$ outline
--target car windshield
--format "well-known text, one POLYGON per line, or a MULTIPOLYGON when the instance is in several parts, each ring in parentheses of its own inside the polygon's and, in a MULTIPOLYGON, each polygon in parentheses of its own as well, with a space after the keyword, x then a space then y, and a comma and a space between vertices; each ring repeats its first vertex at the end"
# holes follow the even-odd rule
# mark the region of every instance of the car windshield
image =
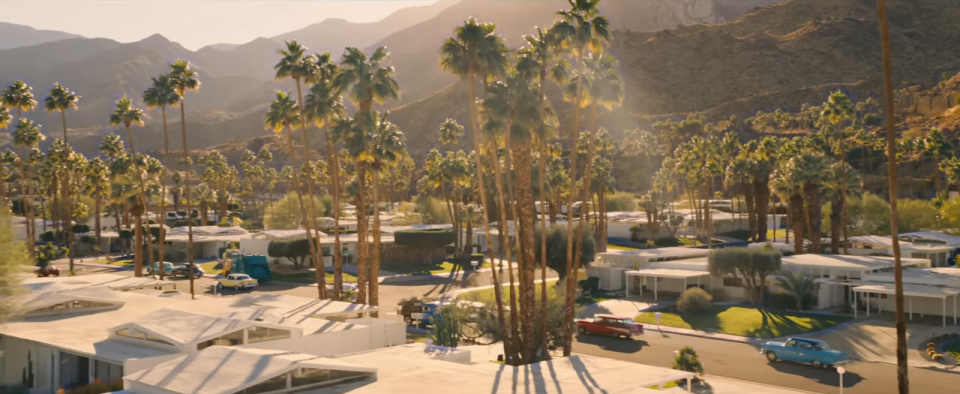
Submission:
POLYGON ((634 324, 633 320, 631 319, 623 319, 619 322, 624 325, 630 325, 634 324))
POLYGON ((249 279, 249 276, 243 275, 237 275, 235 278, 239 280, 242 280, 249 279))

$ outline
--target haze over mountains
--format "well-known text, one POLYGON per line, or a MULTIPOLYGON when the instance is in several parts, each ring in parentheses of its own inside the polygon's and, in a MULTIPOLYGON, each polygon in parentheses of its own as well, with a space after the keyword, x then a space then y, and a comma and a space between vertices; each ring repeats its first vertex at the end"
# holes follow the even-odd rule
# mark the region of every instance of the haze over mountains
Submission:
POLYGON ((44 30, 39 30, 32 27, 4 22, 0 22, 0 50, 35 45, 44 43, 72 38, 82 38, 82 36, 58 31, 44 30))
MULTIPOLYGON (((468 16, 498 23, 498 31, 512 48, 520 46, 520 37, 554 21, 554 12, 566 6, 563 0, 442 2, 429 6, 405 9, 379 22, 359 24, 330 19, 278 37, 257 39, 241 45, 212 45, 193 52, 158 35, 127 45, 106 39, 75 38, 0 51, 0 82, 23 78, 41 101, 52 83, 60 81, 81 95, 80 111, 67 113, 72 144, 85 154, 94 154, 103 134, 120 130, 105 125, 114 100, 127 93, 139 105, 143 90, 176 59, 188 59, 200 73, 201 91, 188 94, 186 105, 191 148, 198 149, 268 134, 263 128, 263 116, 275 89, 291 90, 292 82, 273 82, 273 69, 282 40, 296 37, 314 52, 328 50, 337 55, 348 45, 370 50, 383 44, 389 48, 402 94, 400 102, 383 105, 392 111, 391 118, 406 133, 411 154, 418 159, 436 144, 436 127, 448 116, 468 125, 466 93, 456 78, 439 70, 439 46, 468 16)), ((619 58, 627 92, 622 108, 598 119, 616 135, 627 129, 643 127, 668 114, 679 118, 694 110, 721 117, 822 101, 828 89, 843 88, 855 97, 875 93, 879 90, 879 50, 875 10, 872 3, 855 1, 812 1, 740 0, 612 1, 601 1, 601 8, 615 30, 611 52, 619 58)), ((896 79, 904 84, 935 84, 941 73, 960 71, 960 50, 952 44, 960 37, 960 3, 930 2, 911 5, 896 2, 890 5, 896 79)), ((136 130, 138 145, 149 148, 163 146, 159 110, 151 110, 144 130, 136 130)), ((43 123, 47 135, 59 134, 60 116, 37 111, 26 115, 43 123)), ((551 86, 552 101, 563 119, 570 112, 551 86)), ((170 114, 169 127, 179 129, 179 119, 170 114)), ((170 149, 179 149, 179 139, 173 139, 170 149)), ((463 148, 471 142, 464 137, 463 148)))

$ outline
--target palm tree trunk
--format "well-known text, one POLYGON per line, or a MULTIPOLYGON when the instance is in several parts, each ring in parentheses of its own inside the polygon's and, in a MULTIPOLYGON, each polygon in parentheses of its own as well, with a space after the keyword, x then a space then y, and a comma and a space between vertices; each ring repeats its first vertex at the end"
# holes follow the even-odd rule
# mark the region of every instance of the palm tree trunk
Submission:
MULTIPOLYGON (((320 237, 316 219, 315 199, 312 176, 306 176, 307 190, 309 197, 308 202, 310 217, 305 222, 311 253, 315 268, 319 299, 326 299, 325 269, 321 251, 322 249, 320 237)), ((306 164, 310 162, 306 134, 306 121, 300 122, 301 130, 301 136, 303 155, 303 163, 306 164)), ((300 119, 305 120, 303 105, 303 99, 300 79, 295 79, 298 93, 298 106, 300 119)))
POLYGON ((535 340, 536 302, 534 279, 536 274, 535 227, 535 220, 534 203, 532 189, 532 145, 528 142, 513 144, 512 155, 516 157, 515 170, 516 198, 514 204, 519 214, 515 219, 515 223, 519 223, 518 240, 518 253, 522 256, 520 260, 521 284, 521 311, 524 315, 522 323, 525 336, 524 341, 525 348, 523 358, 530 363, 535 362, 538 344, 535 340))
POLYGON ((842 208, 840 199, 836 199, 831 202, 830 224, 831 226, 830 232, 831 240, 831 254, 839 254, 840 246, 841 213, 842 208))
MULTIPOLYGON (((161 174, 160 182, 161 186, 161 194, 158 205, 158 216, 162 219, 157 221, 161 226, 158 233, 159 235, 157 242, 158 246, 158 257, 160 261, 165 261, 164 246, 165 239, 166 209, 166 169, 169 164, 168 158, 169 148, 168 131, 166 115, 166 105, 161 106, 164 140, 164 149, 163 156, 164 168, 161 174)), ((163 280, 165 275, 165 270, 160 269, 160 279, 163 280)))
MULTIPOLYGON (((373 216, 373 244, 372 257, 369 276, 370 277, 369 286, 369 304, 374 306, 379 305, 379 299, 378 295, 379 285, 378 276, 380 265, 381 247, 381 243, 379 205, 379 170, 378 166, 371 166, 373 180, 372 191, 372 206, 374 207, 373 216)), ((378 317, 377 312, 372 312, 371 317, 378 317)))
POLYGON ((820 186, 813 184, 806 184, 804 190, 806 195, 805 199, 808 205, 807 209, 809 216, 808 225, 812 246, 812 253, 817 254, 822 253, 822 248, 821 213, 822 208, 820 202, 820 186))
POLYGON ((493 243, 490 232, 489 207, 485 190, 483 172, 483 151, 480 144, 479 123, 476 102, 475 86, 476 78, 475 72, 471 69, 467 77, 469 85, 469 100, 471 123, 471 130, 475 154, 476 175, 478 180, 478 189, 482 207, 485 238, 487 245, 487 252, 489 256, 494 289, 495 299, 501 331, 504 335, 503 345, 505 354, 509 354, 510 344, 510 339, 507 334, 502 298, 502 291, 498 275, 499 266, 494 263, 493 243))
MULTIPOLYGON (((27 159, 23 155, 23 145, 18 145, 19 166, 21 190, 21 194, 20 205, 24 212, 26 218, 25 225, 25 230, 27 234, 27 248, 32 263, 36 264, 35 236, 31 231, 31 227, 35 225, 32 213, 32 198, 28 198, 29 192, 27 188, 27 176, 24 163, 27 159)), ((18 122, 19 120, 19 107, 18 109, 18 122)))
POLYGON ((128 123, 126 130, 131 149, 131 153, 138 181, 140 202, 144 211, 137 214, 136 223, 137 238, 136 243, 135 261, 134 268, 136 277, 142 277, 143 262, 142 249, 143 238, 142 217, 145 213, 148 207, 147 200, 145 196, 145 188, 142 174, 137 157, 137 152, 134 146, 132 131, 128 123))
MULTIPOLYGON (((189 159, 189 154, 187 142, 187 136, 185 122, 185 100, 181 91, 179 104, 181 116, 181 128, 184 168, 184 182, 185 190, 183 195, 189 202, 190 196, 190 179, 191 163, 189 159)), ((195 292, 194 275, 191 274, 195 271, 195 261, 193 245, 193 220, 188 209, 187 219, 188 225, 188 238, 187 255, 190 275, 189 275, 191 299, 195 298, 195 292)))
MULTIPOLYGON (((567 205, 568 210, 567 229, 567 245, 566 282, 564 328, 564 341, 563 356, 569 357, 572 350, 572 339, 575 315, 574 310, 575 295, 577 283, 577 276, 574 267, 575 262, 574 251, 574 230, 572 214, 573 204, 577 195, 576 190, 578 163, 577 144, 579 140, 579 129, 581 104, 583 84, 579 83, 579 78, 576 82, 576 95, 574 99, 574 116, 571 135, 571 145, 573 150, 570 161, 569 178, 569 191, 567 205)), ((579 70, 579 75, 583 75, 585 65, 583 58, 586 46, 578 50, 577 59, 579 70)))
MULTIPOLYGON (((509 347, 506 351, 507 365, 518 365, 517 354, 520 341, 519 334, 519 325, 517 311, 516 295, 514 286, 515 282, 513 272, 512 253, 512 246, 510 242, 510 232, 507 222, 507 215, 506 202, 503 190, 501 164, 497 155, 498 149, 496 141, 490 141, 490 164, 495 170, 495 182, 498 198, 499 214, 500 218, 499 223, 501 240, 505 239, 507 241, 501 241, 500 249, 501 255, 501 263, 502 265, 504 253, 508 269, 508 275, 510 319, 509 336, 510 340, 509 347)), ((508 337, 507 332, 504 332, 504 337, 508 337)))
POLYGON ((366 208, 365 194, 366 188, 366 167, 364 163, 357 161, 356 165, 358 189, 356 200, 357 232, 358 236, 357 267, 358 277, 357 282, 358 290, 357 303, 362 304, 366 304, 368 299, 368 255, 369 249, 368 244, 366 208))
POLYGON ((902 270, 901 261, 901 253, 898 236, 898 218, 897 213, 898 184, 895 149, 895 128, 892 72, 890 42, 886 12, 886 0, 880 0, 877 4, 882 47, 882 57, 886 107, 884 112, 886 119, 887 147, 891 212, 891 234, 895 263, 894 273, 895 281, 896 324, 897 338, 897 367, 898 389, 899 394, 909 394, 909 389, 906 340, 906 329, 904 317, 902 270))
POLYGON ((791 213, 790 218, 794 233, 794 253, 799 255, 804 253, 803 242, 803 228, 804 224, 803 215, 803 197, 799 194, 794 194, 790 196, 789 201, 791 213))
POLYGON ((770 211, 769 206, 769 195, 770 197, 769 181, 768 177, 763 179, 756 179, 754 182, 754 193, 756 214, 757 238, 757 242, 767 242, 767 217, 770 211))
POLYGON ((325 138, 327 142, 327 156, 331 160, 329 169, 332 181, 334 228, 334 257, 333 266, 334 269, 333 300, 340 300, 343 292, 342 275, 343 271, 342 260, 342 248, 340 240, 339 219, 340 221, 340 206, 339 155, 335 148, 335 144, 330 136, 329 129, 329 119, 326 120, 324 128, 325 138))
MULTIPOLYGON (((95 197, 95 227, 96 245, 99 250, 101 243, 101 197, 99 188, 99 184, 96 184, 95 197)), ((99 259, 99 253, 96 253, 95 258, 99 259)))
POLYGON ((758 239, 758 233, 757 222, 755 214, 756 212, 754 191, 752 182, 742 182, 741 185, 744 194, 744 198, 747 210, 749 234, 750 233, 749 239, 755 241, 758 239))
MULTIPOLYGON (((287 137, 288 146, 291 156, 292 165, 291 165, 294 188, 296 192, 302 221, 300 224, 304 227, 308 237, 308 244, 310 245, 311 255, 315 266, 317 265, 316 261, 315 245, 311 238, 312 236, 311 229, 309 223, 308 213, 305 205, 302 191, 300 185, 299 166, 296 162, 296 154, 294 149, 293 132, 291 127, 287 126, 287 137)), ((310 197, 312 200, 312 193, 310 197)), ((319 271, 317 274, 320 275, 319 271)))

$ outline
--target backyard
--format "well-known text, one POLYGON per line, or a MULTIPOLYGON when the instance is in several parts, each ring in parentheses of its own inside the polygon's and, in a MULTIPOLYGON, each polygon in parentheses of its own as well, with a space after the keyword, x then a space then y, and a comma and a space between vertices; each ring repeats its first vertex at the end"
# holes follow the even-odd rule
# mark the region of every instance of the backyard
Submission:
MULTIPOLYGON (((773 338, 807 333, 826 329, 847 321, 852 318, 841 316, 772 310, 749 307, 714 305, 707 312, 699 313, 686 313, 682 314, 665 312, 661 309, 662 316, 660 324, 665 326, 719 333, 746 337, 761 338, 773 338)), ((635 321, 649 325, 656 325, 656 320, 651 310, 636 317, 635 321)))

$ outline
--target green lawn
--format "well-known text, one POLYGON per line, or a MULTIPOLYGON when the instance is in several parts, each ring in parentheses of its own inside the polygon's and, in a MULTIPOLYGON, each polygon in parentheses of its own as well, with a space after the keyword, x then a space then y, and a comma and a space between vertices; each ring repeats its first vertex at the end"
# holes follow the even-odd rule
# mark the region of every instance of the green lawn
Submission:
MULTIPOLYGON (((730 306, 714 306, 706 313, 688 314, 662 313, 661 325, 689 329, 714 332, 739 336, 759 338, 770 338, 794 335, 822 330, 850 320, 848 317, 781 311, 772 311, 748 307, 730 306)), ((635 318, 637 322, 655 326, 656 322, 652 312, 646 312, 635 318)))
POLYGON ((630 251, 637 250, 641 250, 641 249, 626 247, 612 244, 608 244, 607 247, 611 250, 623 250, 630 251))
POLYGON ((109 261, 102 259, 92 261, 92 263, 102 264, 106 264, 121 267, 134 267, 134 260, 115 260, 109 261))
POLYGON ((960 360, 960 341, 954 341, 946 346, 945 348, 945 352, 951 355, 957 359, 960 360))
POLYGON ((408 342, 424 343, 427 338, 429 338, 429 334, 422 334, 418 333, 406 332, 406 338, 408 342))
MULTIPOLYGON (((381 269, 401 274, 414 275, 424 275, 449 273, 456 269, 468 271, 473 270, 472 264, 464 267, 445 261, 439 264, 416 263, 396 264, 382 264, 381 269)), ((485 261, 482 266, 478 266, 478 268, 490 268, 489 262, 485 261)))
POLYGON ((217 261, 210 262, 197 264, 206 274, 211 275, 219 275, 223 273, 222 267, 216 267, 220 263, 217 261))

